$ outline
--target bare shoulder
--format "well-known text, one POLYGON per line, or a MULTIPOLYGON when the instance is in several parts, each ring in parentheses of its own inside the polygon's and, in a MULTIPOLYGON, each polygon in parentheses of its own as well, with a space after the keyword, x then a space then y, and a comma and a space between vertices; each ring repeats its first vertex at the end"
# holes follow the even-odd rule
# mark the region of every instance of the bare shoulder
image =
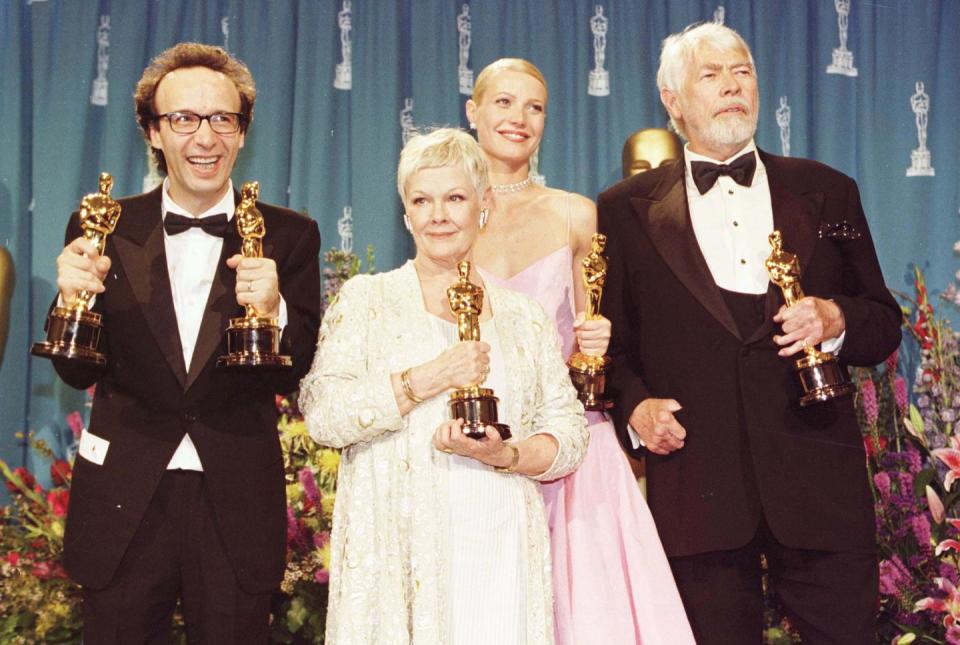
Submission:
POLYGON ((569 216, 572 236, 576 238, 579 243, 584 237, 587 241, 597 229, 597 211, 595 203, 591 199, 576 193, 546 187, 544 199, 549 201, 550 210, 565 217, 569 216))

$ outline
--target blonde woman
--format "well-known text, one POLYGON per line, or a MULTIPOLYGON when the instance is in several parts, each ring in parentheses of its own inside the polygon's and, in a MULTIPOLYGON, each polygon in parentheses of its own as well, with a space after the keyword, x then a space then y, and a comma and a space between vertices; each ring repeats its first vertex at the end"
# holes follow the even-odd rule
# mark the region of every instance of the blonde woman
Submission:
MULTIPOLYGON (((585 197, 532 183, 529 158, 537 151, 545 127, 548 95, 546 81, 538 69, 526 60, 506 58, 492 63, 478 75, 472 98, 466 102, 466 112, 490 167, 492 198, 487 226, 476 242, 474 256, 487 283, 516 290, 536 298, 552 318, 562 341, 564 357, 577 349, 587 354, 604 354, 612 331, 608 320, 583 320, 584 290, 579 269, 597 225, 595 204, 585 197)), ((600 413, 589 413, 590 446, 584 464, 575 474, 543 485, 551 532, 557 642, 563 645, 598 643, 609 645, 644 643, 693 643, 689 625, 651 516, 609 421, 600 413)))

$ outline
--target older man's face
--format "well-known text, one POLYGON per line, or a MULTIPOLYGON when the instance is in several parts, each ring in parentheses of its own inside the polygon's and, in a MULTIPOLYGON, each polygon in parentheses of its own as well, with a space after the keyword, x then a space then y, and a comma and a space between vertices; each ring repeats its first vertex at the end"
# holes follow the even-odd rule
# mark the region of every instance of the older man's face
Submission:
POLYGON ((755 71, 745 50, 739 48, 725 51, 703 43, 696 52, 679 93, 664 90, 661 94, 663 102, 674 119, 681 122, 692 151, 723 161, 734 154, 751 140, 756 130, 759 100, 755 71))

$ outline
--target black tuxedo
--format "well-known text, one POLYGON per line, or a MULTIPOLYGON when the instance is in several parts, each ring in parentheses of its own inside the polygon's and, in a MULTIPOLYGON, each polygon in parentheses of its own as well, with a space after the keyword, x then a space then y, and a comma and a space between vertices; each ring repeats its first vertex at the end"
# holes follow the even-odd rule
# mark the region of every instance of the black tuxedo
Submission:
MULTIPOLYGON (((691 227, 682 160, 629 178, 606 190, 598 199, 599 229, 608 236, 609 271, 602 309, 613 325, 611 387, 615 392, 614 422, 624 448, 635 453, 625 430, 630 413, 646 398, 674 398, 684 407, 675 416, 687 432, 684 448, 666 456, 646 453, 649 503, 668 557, 685 556, 736 549, 750 543, 764 521, 778 542, 790 548, 870 554, 875 551, 873 506, 864 463, 865 455, 851 396, 801 409, 793 359, 780 358, 772 338, 781 328, 771 320, 784 301, 780 289, 771 283, 765 297, 763 324, 749 335, 741 332, 709 270, 691 227)), ((804 294, 834 300, 845 314, 846 334, 839 357, 843 365, 868 366, 884 360, 900 343, 900 309, 885 287, 854 180, 815 161, 779 157, 759 152, 768 176, 775 228, 782 232, 785 249, 799 256, 804 294), (838 230, 860 233, 858 239, 843 239, 838 230)))
MULTIPOLYGON (((104 282, 106 290, 96 298, 95 310, 103 315, 104 327, 100 347, 108 356, 106 367, 98 369, 55 361, 57 371, 68 384, 82 389, 97 384, 88 430, 111 443, 102 466, 77 456, 65 537, 65 566, 75 580, 91 590, 109 585, 177 446, 188 431, 201 460, 212 513, 239 585, 248 593, 266 593, 279 587, 285 565, 285 496, 282 457, 276 428, 275 394, 295 390, 312 361, 320 319, 319 232, 315 222, 292 211, 258 202, 267 230, 263 243, 264 256, 276 260, 281 294, 287 305, 288 321, 281 338, 282 351, 293 356, 294 368, 286 372, 260 373, 216 370, 216 358, 226 352, 225 331, 230 318, 244 315, 235 298, 235 274, 224 261, 239 251, 241 241, 232 219, 205 309, 189 372, 185 367, 165 257, 161 212, 161 188, 148 193, 120 200, 122 215, 104 250, 113 263, 104 282)), ((66 236, 67 242, 80 235, 78 214, 72 214, 66 236)))

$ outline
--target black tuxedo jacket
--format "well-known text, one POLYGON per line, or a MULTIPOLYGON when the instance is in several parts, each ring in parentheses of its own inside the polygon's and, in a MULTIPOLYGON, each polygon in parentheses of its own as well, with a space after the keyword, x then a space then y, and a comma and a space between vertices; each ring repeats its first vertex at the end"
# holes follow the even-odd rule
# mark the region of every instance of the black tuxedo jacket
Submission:
MULTIPOLYGON (((748 337, 742 337, 700 250, 690 219, 682 160, 629 178, 606 190, 598 200, 599 228, 608 238, 609 271, 602 309, 613 325, 611 387, 615 392, 614 422, 623 447, 635 454, 625 428, 633 409, 647 397, 676 399, 684 408, 675 415, 688 432, 685 447, 665 457, 647 453, 648 500, 668 556, 682 556, 743 546, 754 536, 762 513, 778 541, 789 547, 870 553, 875 549, 873 508, 865 467, 865 455, 851 396, 801 409, 793 359, 779 358, 772 336, 781 330, 771 319, 783 303, 782 291, 771 283, 765 298, 765 323, 748 337)), ((846 335, 839 357, 845 365, 870 366, 883 360, 899 345, 901 311, 885 286, 854 180, 815 161, 779 157, 759 152, 768 173, 775 228, 782 231, 785 249, 798 255, 805 295, 833 299, 845 313, 846 335), (844 239, 838 231, 859 233, 859 239, 844 239)))
MULTIPOLYGON (((217 370, 216 358, 227 351, 225 330, 230 318, 244 315, 235 298, 235 273, 224 261, 240 250, 241 240, 233 224, 224 242, 189 370, 185 368, 166 264, 161 217, 161 189, 119 201, 123 210, 104 252, 113 261, 94 309, 104 316, 100 348, 108 354, 106 367, 96 369, 55 361, 57 371, 68 384, 81 389, 97 384, 88 431, 110 442, 102 466, 77 455, 65 536, 65 566, 75 581, 94 589, 108 586, 172 455, 188 431, 201 459, 216 523, 241 586, 251 594, 277 588, 285 566, 285 495, 283 466, 276 425, 275 393, 293 392, 312 362, 319 326, 321 297, 319 267, 320 236, 316 222, 293 211, 257 202, 265 221, 264 256, 276 260, 281 294, 287 305, 288 321, 281 338, 282 351, 293 356, 294 368, 286 372, 260 373, 217 370)), ((78 216, 74 212, 66 231, 67 242, 81 235, 78 216)))

